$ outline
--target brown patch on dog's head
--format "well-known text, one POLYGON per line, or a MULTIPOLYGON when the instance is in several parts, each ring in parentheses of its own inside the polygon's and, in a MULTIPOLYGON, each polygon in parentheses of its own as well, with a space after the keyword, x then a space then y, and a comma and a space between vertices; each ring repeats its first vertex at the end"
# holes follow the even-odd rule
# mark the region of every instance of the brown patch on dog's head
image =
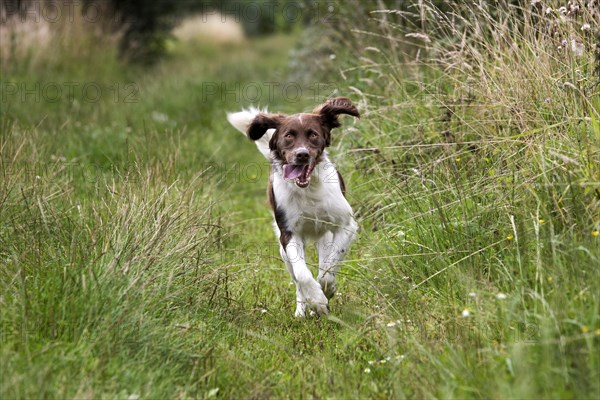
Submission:
POLYGON ((349 99, 342 97, 336 97, 317 107, 312 113, 303 113, 287 116, 279 114, 258 114, 248 128, 248 136, 253 140, 258 140, 265 134, 268 129, 276 129, 269 143, 270 149, 274 152, 276 159, 282 163, 284 178, 290 180, 294 180, 299 187, 307 187, 310 181, 310 176, 316 164, 320 162, 322 153, 331 144, 331 130, 340 126, 338 114, 345 114, 359 117, 359 112, 349 99))
MULTIPOLYGON (((339 114, 345 114, 360 118, 359 112, 349 99, 344 97, 336 97, 315 108, 312 113, 319 115, 322 125, 328 128, 329 131, 341 125, 338 118, 339 114)), ((330 145, 330 135, 327 139, 327 145, 330 145)))
POLYGON ((247 133, 249 138, 253 140, 257 140, 261 138, 265 134, 268 129, 277 129, 285 118, 285 116, 280 114, 269 114, 259 113, 254 119, 251 123, 248 129, 247 133))

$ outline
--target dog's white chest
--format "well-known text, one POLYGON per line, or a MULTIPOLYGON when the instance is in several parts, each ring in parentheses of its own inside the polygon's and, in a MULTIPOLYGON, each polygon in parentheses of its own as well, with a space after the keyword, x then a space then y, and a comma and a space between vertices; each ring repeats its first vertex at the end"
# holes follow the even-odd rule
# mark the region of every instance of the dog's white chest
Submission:
POLYGON ((304 189, 296 187, 293 183, 287 182, 276 176, 273 182, 273 187, 278 205, 284 210, 288 226, 301 235, 316 240, 329 231, 334 232, 347 225, 352 218, 352 209, 342 194, 337 180, 327 181, 315 176, 309 187, 304 189))

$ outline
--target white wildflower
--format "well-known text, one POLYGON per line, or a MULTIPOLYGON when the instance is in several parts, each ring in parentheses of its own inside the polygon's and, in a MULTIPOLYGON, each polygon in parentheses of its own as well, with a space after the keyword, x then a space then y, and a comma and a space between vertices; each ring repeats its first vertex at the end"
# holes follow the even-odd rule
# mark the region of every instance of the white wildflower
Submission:
POLYGON ((582 25, 581 30, 585 32, 590 31, 591 29, 591 25, 588 23, 586 23, 582 25))
POLYGON ((367 368, 364 369, 364 373, 365 373, 369 374, 371 371, 371 369, 367 367, 367 368))
POLYGON ((498 293, 496 296, 497 299, 502 300, 506 299, 507 297, 507 295, 503 293, 498 293))
POLYGON ((462 317, 466 318, 470 316, 470 311, 468 309, 464 309, 461 314, 462 316, 462 317))
POLYGON ((583 55, 584 53, 584 45, 581 43, 579 43, 575 40, 571 40, 571 49, 575 55, 579 57, 583 55))
POLYGON ((469 297, 473 297, 473 298, 477 297, 477 294, 474 292, 469 292, 468 295, 469 297))
POLYGON ((569 8, 571 13, 577 13, 579 10, 579 5, 575 2, 574 2, 570 4, 569 8))

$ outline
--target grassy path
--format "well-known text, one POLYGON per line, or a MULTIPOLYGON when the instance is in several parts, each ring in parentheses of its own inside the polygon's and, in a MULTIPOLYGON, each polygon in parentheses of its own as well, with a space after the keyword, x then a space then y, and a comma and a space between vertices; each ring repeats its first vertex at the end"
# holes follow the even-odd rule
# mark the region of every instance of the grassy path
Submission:
MULTIPOLYGON (((64 72, 59 64, 41 82, 60 82, 75 74, 81 81, 121 87, 134 82, 133 103, 104 98, 90 104, 64 101, 58 104, 15 102, 3 109, 2 160, 4 170, 2 220, 2 328, 2 398, 57 397, 126 397, 133 395, 155 398, 225 396, 262 398, 295 394, 309 396, 343 387, 343 393, 362 393, 360 377, 364 355, 355 354, 354 345, 360 342, 372 348, 355 325, 346 325, 349 318, 359 324, 366 318, 354 314, 362 306, 350 282, 342 284, 343 295, 335 302, 334 310, 354 303, 344 321, 293 320, 294 292, 287 273, 279 261, 264 192, 269 169, 255 147, 226 124, 225 113, 250 104, 211 90, 224 84, 229 89, 252 82, 280 81, 285 77, 286 53, 294 41, 282 36, 241 48, 220 49, 205 45, 186 48, 148 74, 122 70, 118 66, 97 76, 91 68, 64 72), (358 383, 348 388, 346 382, 358 383)), ((285 104, 279 95, 269 106, 289 112, 305 104, 285 104)), ((35 77, 16 72, 8 77, 34 85, 35 77)))

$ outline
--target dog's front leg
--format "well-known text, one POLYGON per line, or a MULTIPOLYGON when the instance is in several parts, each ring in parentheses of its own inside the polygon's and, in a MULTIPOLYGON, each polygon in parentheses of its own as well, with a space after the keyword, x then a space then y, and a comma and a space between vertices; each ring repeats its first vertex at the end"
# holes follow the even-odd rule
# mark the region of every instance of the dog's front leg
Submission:
POLYGON ((295 313, 295 317, 304 317, 306 310, 306 301, 303 296, 302 292, 300 290, 295 277, 293 267, 287 256, 284 246, 280 245, 280 254, 285 263, 287 269, 291 277, 295 284, 296 288, 296 303, 297 305, 295 313))
POLYGON ((295 315, 299 317, 304 316, 307 308, 313 310, 319 315, 328 314, 328 302, 327 298, 324 294, 320 285, 313 277, 305 261, 304 243, 297 236, 292 236, 282 252, 282 256, 291 275, 295 282, 297 291, 297 307, 295 315))
POLYGON ((336 290, 336 275, 339 268, 339 263, 343 260, 347 253, 351 244, 355 237, 358 229, 357 223, 352 219, 348 226, 342 228, 335 233, 327 232, 317 243, 317 247, 319 259, 319 268, 318 281, 324 293, 328 299, 332 298, 336 290))

